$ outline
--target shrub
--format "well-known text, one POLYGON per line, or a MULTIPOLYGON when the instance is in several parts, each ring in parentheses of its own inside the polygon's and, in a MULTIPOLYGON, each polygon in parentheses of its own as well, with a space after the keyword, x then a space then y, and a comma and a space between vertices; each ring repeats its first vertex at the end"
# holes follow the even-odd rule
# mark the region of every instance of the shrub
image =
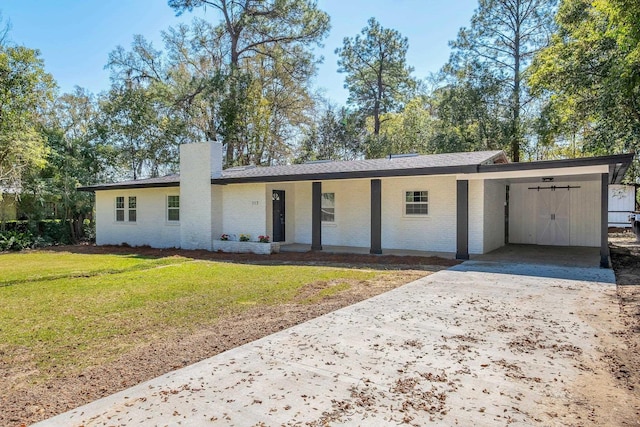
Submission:
POLYGON ((18 251, 22 250, 26 248, 30 248, 34 247, 35 241, 33 234, 30 232, 6 231, 4 232, 0 232, 0 251, 18 251))
POLYGON ((94 222, 89 219, 84 219, 83 222, 83 227, 82 227, 84 238, 90 241, 91 242, 95 242, 96 238, 96 233, 95 222, 94 222))
POLYGON ((69 244, 73 243, 73 239, 72 228, 76 230, 76 237, 81 239, 85 238, 95 242, 95 223, 87 219, 84 220, 82 224, 58 219, 51 220, 30 221, 26 220, 16 220, 0 222, 0 232, 2 243, 0 246, 0 251, 13 250, 21 250, 16 248, 40 247, 63 244, 69 244))
POLYGON ((71 243, 70 224, 67 222, 59 220, 47 220, 38 222, 38 234, 47 244, 67 244, 71 243))

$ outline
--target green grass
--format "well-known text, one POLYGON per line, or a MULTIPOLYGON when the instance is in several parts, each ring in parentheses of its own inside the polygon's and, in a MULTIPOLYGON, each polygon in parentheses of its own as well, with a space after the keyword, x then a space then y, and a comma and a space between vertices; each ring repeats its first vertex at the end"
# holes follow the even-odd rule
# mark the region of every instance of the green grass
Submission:
POLYGON ((313 266, 269 266, 197 261, 179 257, 170 257, 154 259, 123 255, 82 255, 44 252, 0 255, 0 310, 0 359, 11 360, 11 354, 29 354, 28 360, 43 371, 54 367, 59 370, 80 369, 91 363, 110 360, 139 345, 172 333, 188 333, 196 328, 212 324, 222 315, 239 312, 257 305, 279 304, 292 301, 304 285, 319 281, 341 283, 321 292, 320 298, 348 289, 349 280, 367 280, 386 273, 313 266))
POLYGON ((32 252, 10 253, 0 254, 0 287, 18 283, 50 279, 76 277, 83 277, 107 273, 114 273, 147 268, 160 265, 172 264, 187 261, 187 258, 175 257, 168 257, 159 259, 144 257, 137 255, 99 255, 77 254, 62 252, 36 251, 32 252))

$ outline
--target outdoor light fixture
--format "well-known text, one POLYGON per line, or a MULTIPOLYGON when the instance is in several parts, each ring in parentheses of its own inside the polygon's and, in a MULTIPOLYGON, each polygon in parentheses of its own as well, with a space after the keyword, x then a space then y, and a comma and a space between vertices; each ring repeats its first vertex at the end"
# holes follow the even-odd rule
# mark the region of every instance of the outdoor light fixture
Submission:
POLYGON ((553 182, 554 180, 554 178, 552 177, 543 177, 542 180, 542 182, 553 182))

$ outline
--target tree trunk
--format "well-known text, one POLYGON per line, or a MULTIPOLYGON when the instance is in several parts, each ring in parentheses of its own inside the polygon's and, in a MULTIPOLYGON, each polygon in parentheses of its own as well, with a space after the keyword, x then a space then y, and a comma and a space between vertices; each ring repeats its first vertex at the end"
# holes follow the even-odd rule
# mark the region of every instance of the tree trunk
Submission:
POLYGON ((521 38, 520 29, 521 31, 520 1, 516 0, 516 4, 514 44, 514 75, 512 101, 513 116, 512 129, 511 156, 513 162, 520 162, 520 88, 521 78, 520 74, 521 58, 521 45, 520 47, 521 38))
POLYGON ((377 137, 380 133, 381 124, 380 115, 381 114, 380 107, 382 97, 383 93, 382 70, 382 61, 380 61, 380 69, 378 70, 377 83, 378 88, 377 89, 377 96, 374 105, 374 135, 377 137))

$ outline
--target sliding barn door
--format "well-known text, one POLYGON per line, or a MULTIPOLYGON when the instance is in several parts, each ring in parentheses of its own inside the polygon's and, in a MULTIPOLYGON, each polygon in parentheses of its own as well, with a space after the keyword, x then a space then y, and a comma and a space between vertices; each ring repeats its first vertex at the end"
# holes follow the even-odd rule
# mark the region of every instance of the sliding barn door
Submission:
POLYGON ((577 190, 557 189, 555 190, 547 189, 536 191, 537 203, 537 208, 536 243, 540 245, 551 245, 566 246, 570 245, 570 191, 575 191, 577 190))

